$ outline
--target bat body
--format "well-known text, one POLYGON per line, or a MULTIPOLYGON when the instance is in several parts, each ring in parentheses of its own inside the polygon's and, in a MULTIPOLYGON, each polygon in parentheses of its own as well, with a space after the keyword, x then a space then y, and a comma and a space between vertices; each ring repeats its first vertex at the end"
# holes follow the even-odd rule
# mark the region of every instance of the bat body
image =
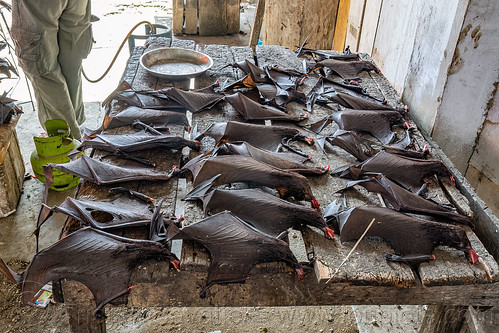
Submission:
POLYGON ((427 215, 438 217, 444 222, 453 222, 467 225, 474 229, 474 226, 468 217, 461 215, 433 202, 411 192, 391 181, 382 174, 380 174, 361 180, 348 182, 345 188, 349 188, 358 185, 362 186, 371 192, 380 193, 392 206, 395 210, 405 212, 427 215))
POLYGON ((106 116, 103 122, 103 129, 110 129, 118 127, 132 125, 134 121, 139 120, 149 125, 157 125, 161 126, 167 124, 175 124, 182 125, 186 127, 190 125, 184 112, 169 111, 153 109, 144 109, 135 106, 131 106, 124 109, 114 116, 106 116))
POLYGON ((277 120, 284 121, 299 122, 304 120, 309 117, 305 115, 295 116, 290 115, 275 107, 263 105, 249 98, 238 92, 232 95, 225 96, 226 101, 228 101, 237 112, 242 116, 245 121, 252 120, 277 120))
POLYGON ((205 297, 207 289, 214 284, 244 283, 252 268, 259 263, 279 261, 284 261, 298 272, 299 277, 302 281, 304 276, 303 270, 289 248, 286 242, 266 234, 252 227, 229 212, 222 212, 180 229, 174 224, 169 225, 167 232, 167 240, 180 238, 194 240, 202 244, 209 250, 211 257, 207 281, 200 293, 200 297, 205 297))
POLYGON ((205 214, 210 215, 227 210, 232 212, 235 216, 252 225, 259 230, 272 236, 276 237, 289 228, 304 225, 310 225, 323 230, 327 238, 335 238, 332 230, 328 228, 326 223, 318 211, 314 209, 300 205, 294 204, 258 189, 229 190, 215 189, 208 194, 202 199, 204 208, 205 214))
POLYGON ((368 111, 362 110, 342 110, 344 111, 339 111, 332 114, 330 116, 338 125, 342 130, 361 131, 369 132, 371 134, 384 144, 388 144, 395 139, 395 134, 391 129, 391 124, 403 123, 403 117, 398 111, 387 111, 381 110, 376 112, 369 110, 368 111))
POLYGON ((231 154, 249 156, 258 161, 275 167, 281 169, 309 175, 319 175, 323 174, 329 170, 329 166, 322 168, 305 166, 302 162, 308 161, 308 158, 304 158, 292 153, 284 153, 272 152, 255 147, 246 142, 242 142, 240 143, 227 143, 225 144, 231 154))
POLYGON ((195 138, 196 139, 200 139, 205 136, 213 137, 218 142, 224 142, 245 141, 256 147, 268 150, 275 151, 284 140, 289 138, 306 141, 308 143, 313 143, 313 139, 305 137, 298 129, 282 126, 269 126, 250 124, 230 121, 228 122, 213 123, 205 132, 195 138))
MULTIPOLYGON (((179 261, 173 254, 160 243, 142 240, 134 240, 117 236, 88 227, 79 230, 62 239, 51 246, 40 251, 36 254, 24 272, 18 278, 22 293, 22 304, 27 304, 46 283, 52 281, 58 281, 62 279, 73 280, 80 282, 87 286, 94 296, 97 308, 94 314, 99 317, 100 310, 105 304, 119 296, 126 294, 129 289, 129 280, 131 272, 134 266, 146 259, 153 258, 160 260, 168 260, 178 268, 179 261)), ((124 300, 116 300, 121 304, 124 300)), ((114 304, 118 304, 115 300, 114 304)))
POLYGON ((373 70, 380 73, 379 69, 374 65, 368 61, 354 60, 348 61, 344 61, 336 59, 325 59, 316 63, 315 69, 326 67, 333 71, 334 73, 338 75, 344 79, 359 79, 358 75, 364 71, 371 71, 373 70))
POLYGON ((373 218, 376 220, 366 233, 366 237, 380 237, 387 241, 395 249, 395 254, 384 255, 388 260, 405 262, 411 265, 416 265, 424 261, 434 259, 432 252, 435 247, 442 245, 448 246, 463 251, 469 262, 473 264, 477 262, 478 256, 472 248, 464 229, 458 226, 418 219, 386 208, 376 207, 354 207, 341 212, 336 215, 341 242, 356 240, 364 233, 373 218))
POLYGON ((101 162, 84 155, 78 159, 69 163, 57 164, 49 163, 43 167, 45 177, 47 181, 47 184, 51 183, 53 178, 52 173, 53 167, 61 171, 72 174, 76 176, 97 184, 108 184, 126 181, 141 180, 168 180, 174 175, 177 169, 174 168, 168 172, 158 172, 151 168, 137 167, 123 167, 101 162))
POLYGON ((187 91, 183 90, 173 87, 166 88, 158 91, 154 91, 153 94, 155 96, 160 96, 172 101, 176 102, 180 107, 188 110, 191 112, 196 113, 201 111, 212 107, 224 98, 224 95, 216 93, 211 86, 203 89, 187 91))
POLYGON ((318 208, 319 204, 313 195, 308 182, 307 178, 297 173, 279 169, 257 161, 251 157, 234 155, 236 156, 218 156, 191 160, 183 168, 191 171, 194 179, 193 186, 196 187, 201 183, 219 174, 221 175, 212 182, 214 186, 237 182, 248 182, 276 189, 282 197, 286 198, 292 196, 298 200, 304 200, 311 201, 313 207, 318 208))
POLYGON ((200 146, 199 141, 188 140, 178 136, 166 135, 151 135, 144 132, 140 132, 135 134, 119 134, 115 135, 109 134, 98 134, 93 137, 85 137, 77 150, 80 151, 91 148, 99 149, 117 154, 124 151, 126 153, 140 151, 147 149, 160 149, 179 150, 184 147, 188 147, 199 152, 200 146))
MULTIPOLYGON (((360 161, 363 161, 375 155, 378 151, 371 146, 370 141, 364 139, 354 132, 350 131, 341 130, 337 130, 332 136, 325 137, 324 140, 330 143, 331 145, 340 147, 341 148, 352 155, 360 161)), ((322 140, 318 140, 319 144, 323 147, 322 140)))
POLYGON ((447 176, 452 176, 447 168, 441 161, 416 159, 398 155, 390 154, 381 150, 380 152, 361 163, 349 166, 346 168, 341 168, 332 171, 332 175, 338 176, 346 178, 358 179, 367 173, 381 173, 391 180, 397 183, 412 192, 418 192, 424 183, 424 178, 432 175, 447 176))

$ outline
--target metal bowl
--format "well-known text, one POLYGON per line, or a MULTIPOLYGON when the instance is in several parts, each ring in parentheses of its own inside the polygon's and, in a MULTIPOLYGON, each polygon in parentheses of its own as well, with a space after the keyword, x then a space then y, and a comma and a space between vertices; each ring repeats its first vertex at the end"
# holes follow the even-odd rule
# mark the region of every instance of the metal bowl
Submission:
POLYGON ((159 48, 147 52, 142 55, 140 59, 140 64, 147 72, 156 77, 172 80, 178 80, 189 79, 200 75, 204 73, 213 66, 213 61, 211 57, 202 53, 192 50, 180 48, 159 48))

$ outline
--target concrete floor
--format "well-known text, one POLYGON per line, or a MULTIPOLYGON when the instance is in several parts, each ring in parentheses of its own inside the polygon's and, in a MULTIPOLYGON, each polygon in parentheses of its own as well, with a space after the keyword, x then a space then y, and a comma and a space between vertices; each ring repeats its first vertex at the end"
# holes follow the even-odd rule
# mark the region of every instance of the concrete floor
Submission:
MULTIPOLYGON (((134 23, 145 19, 153 21, 155 16, 171 16, 171 1, 135 1, 133 5, 120 5, 121 1, 111 0, 98 4, 94 3, 93 12, 102 19, 93 25, 95 43, 92 53, 84 62, 84 69, 89 77, 94 78, 103 72, 112 58, 123 38, 134 23)), ((35 238, 33 234, 43 195, 44 185, 31 177, 24 182, 24 189, 16 213, 6 218, 0 219, 0 255, 6 262, 17 261, 29 261, 35 253, 35 238)), ((417 332, 425 310, 422 306, 397 307, 393 306, 355 306, 354 310, 360 332, 417 332), (405 318, 407 313, 411 313, 410 321, 405 318), (394 326, 394 319, 398 320, 394 326)), ((84 81, 84 91, 85 109, 87 120, 84 125, 89 128, 98 128, 104 116, 99 103, 118 85, 129 55, 127 45, 118 58, 113 68, 101 82, 95 84, 84 81)), ((23 77, 18 83, 14 83, 13 97, 19 100, 24 112, 17 126, 17 132, 27 172, 32 173, 29 158, 34 149, 33 136, 38 135, 42 130, 32 106, 29 93, 23 77)), ((209 37, 203 38, 187 36, 178 37, 184 39, 195 39, 198 43, 211 44, 247 45, 255 7, 250 4, 241 15, 241 34, 228 37, 209 37)), ((65 218, 62 214, 56 214, 41 228, 40 249, 48 246, 57 240, 65 218)), ((63 192, 50 191, 48 201, 49 205, 59 204, 68 196, 74 196, 74 189, 63 192)), ((256 3, 251 0, 240 3, 256 3)))

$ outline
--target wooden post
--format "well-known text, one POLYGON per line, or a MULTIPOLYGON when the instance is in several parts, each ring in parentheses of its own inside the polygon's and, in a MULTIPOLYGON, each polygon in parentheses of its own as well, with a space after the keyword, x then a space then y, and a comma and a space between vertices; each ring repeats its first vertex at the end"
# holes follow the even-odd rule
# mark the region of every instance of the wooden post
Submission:
POLYGON ((343 51, 345 47, 345 43, 347 28, 349 12, 350 4, 350 0, 340 0, 337 16, 336 23, 335 31, 333 39, 333 45, 332 49, 336 51, 343 51))
POLYGON ((173 0, 173 4, 172 2, 173 7, 172 28, 172 32, 177 35, 183 33, 184 17, 184 1, 182 0, 173 0))
POLYGON ((70 327, 70 331, 73 333, 102 333, 106 332, 105 319, 96 319, 93 314, 96 307, 93 296, 87 287, 76 281, 63 281, 62 286, 63 284, 64 301, 68 316, 70 327))
POLYGON ((250 37, 249 46, 253 48, 257 45, 261 30, 263 21, 265 6, 265 0, 258 0, 258 2, 255 15, 253 24, 250 37))
POLYGON ((463 324, 467 307, 465 306, 451 306, 431 305, 428 309, 423 320, 419 333, 459 333, 463 324))
POLYGON ((267 45, 279 45, 287 47, 291 49, 296 49, 308 36, 307 47, 315 49, 330 49, 331 47, 336 23, 337 12, 339 0, 307 0, 303 1, 285 0, 277 1, 266 1, 265 6, 265 21, 263 33, 263 43, 267 45))
POLYGON ((185 34, 189 34, 193 35, 198 33, 198 0, 186 0, 185 5, 185 34))

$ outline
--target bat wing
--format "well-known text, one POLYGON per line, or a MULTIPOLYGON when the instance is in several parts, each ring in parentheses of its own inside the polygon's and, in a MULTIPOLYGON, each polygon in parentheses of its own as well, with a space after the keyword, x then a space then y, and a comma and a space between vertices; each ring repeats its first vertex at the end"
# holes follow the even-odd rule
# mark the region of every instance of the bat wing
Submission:
POLYGON ((343 110, 345 111, 334 112, 331 116, 341 129, 345 130, 362 131, 369 132, 384 144, 389 144, 395 138, 395 134, 391 129, 391 123, 402 122, 402 117, 399 112, 393 111, 381 111, 377 112, 358 110, 343 110))
POLYGON ((211 259, 206 284, 199 296, 204 297, 208 288, 214 284, 243 283, 254 266, 259 263, 278 261, 283 261, 302 274, 301 267, 285 242, 270 236, 252 227, 229 212, 221 212, 198 222, 179 229, 173 224, 168 228, 167 239, 180 238, 193 239, 206 247, 211 255, 211 259))
POLYGON ((150 109, 145 109, 135 106, 131 106, 124 109, 115 116, 106 116, 103 122, 103 128, 108 129, 123 126, 131 125, 134 121, 139 120, 147 124, 159 125, 159 126, 167 124, 177 124, 185 126, 189 126, 189 123, 184 112, 169 111, 150 109))
MULTIPOLYGON (((104 201, 96 201, 67 197, 63 203, 58 206, 48 207, 44 205, 43 210, 49 209, 51 212, 62 213, 72 217, 84 224, 99 229, 108 229, 124 227, 149 225, 152 217, 152 213, 149 205, 124 195, 108 202, 104 201)), ((39 215, 38 228, 44 223, 49 216, 46 211, 39 215)))
POLYGON ((213 107, 213 106, 224 98, 223 94, 218 94, 213 91, 185 91, 173 87, 162 90, 164 95, 180 104, 188 110, 194 113, 213 107))
POLYGON ((178 260, 164 246, 156 242, 129 239, 113 235, 88 227, 79 230, 62 239, 53 245, 38 252, 32 260, 30 264, 23 274, 21 283, 23 304, 27 304, 44 284, 50 281, 56 281, 63 279, 79 281, 88 287, 92 293, 99 308, 110 300, 127 292, 129 285, 130 274, 134 266, 141 261, 149 258, 166 259, 173 261, 178 260))
POLYGON ((210 215, 225 211, 230 211, 236 216, 263 232, 272 236, 276 237, 289 228, 304 225, 310 225, 321 229, 327 232, 327 226, 324 220, 317 210, 300 205, 294 204, 258 189, 228 190, 215 189, 203 198, 203 202, 205 214, 210 215))
POLYGON ((48 184, 52 178, 52 169, 55 168, 61 171, 72 174, 76 176, 90 181, 97 184, 110 184, 124 181, 143 180, 169 180, 175 173, 174 169, 169 172, 158 172, 151 168, 135 167, 123 167, 101 162, 84 155, 83 155, 78 159, 69 163, 57 164, 50 163, 44 166, 44 173, 48 184))
POLYGON ((380 193, 396 210, 406 212, 433 216, 441 218, 442 222, 455 222, 468 225, 472 228, 474 227, 469 218, 459 214, 411 192, 391 181, 383 175, 381 174, 363 180, 355 181, 347 183, 347 188, 358 184, 364 187, 371 192, 380 193))
POLYGON ((280 153, 276 153, 257 148, 245 142, 240 143, 225 143, 231 153, 240 155, 249 156, 258 161, 275 167, 281 169, 296 172, 302 174, 314 174, 318 175, 323 174, 328 171, 328 167, 321 168, 313 167, 309 167, 303 164, 303 162, 292 159, 286 157, 292 154, 280 153))
POLYGON ((334 93, 327 94, 327 98, 331 101, 339 104, 347 108, 355 109, 360 110, 387 110, 398 111, 398 110, 388 105, 373 101, 365 98, 357 97, 347 93, 338 91, 334 93))
POLYGON ((377 68, 371 63, 367 61, 343 61, 335 59, 326 59, 317 63, 317 65, 328 68, 344 79, 358 79, 358 74, 364 71, 377 70, 377 68))
POLYGON ((364 161, 379 152, 373 148, 368 140, 363 139, 355 133, 350 131, 341 130, 337 130, 331 137, 327 137, 326 140, 332 145, 337 146, 341 148, 355 157, 360 161, 364 161))

